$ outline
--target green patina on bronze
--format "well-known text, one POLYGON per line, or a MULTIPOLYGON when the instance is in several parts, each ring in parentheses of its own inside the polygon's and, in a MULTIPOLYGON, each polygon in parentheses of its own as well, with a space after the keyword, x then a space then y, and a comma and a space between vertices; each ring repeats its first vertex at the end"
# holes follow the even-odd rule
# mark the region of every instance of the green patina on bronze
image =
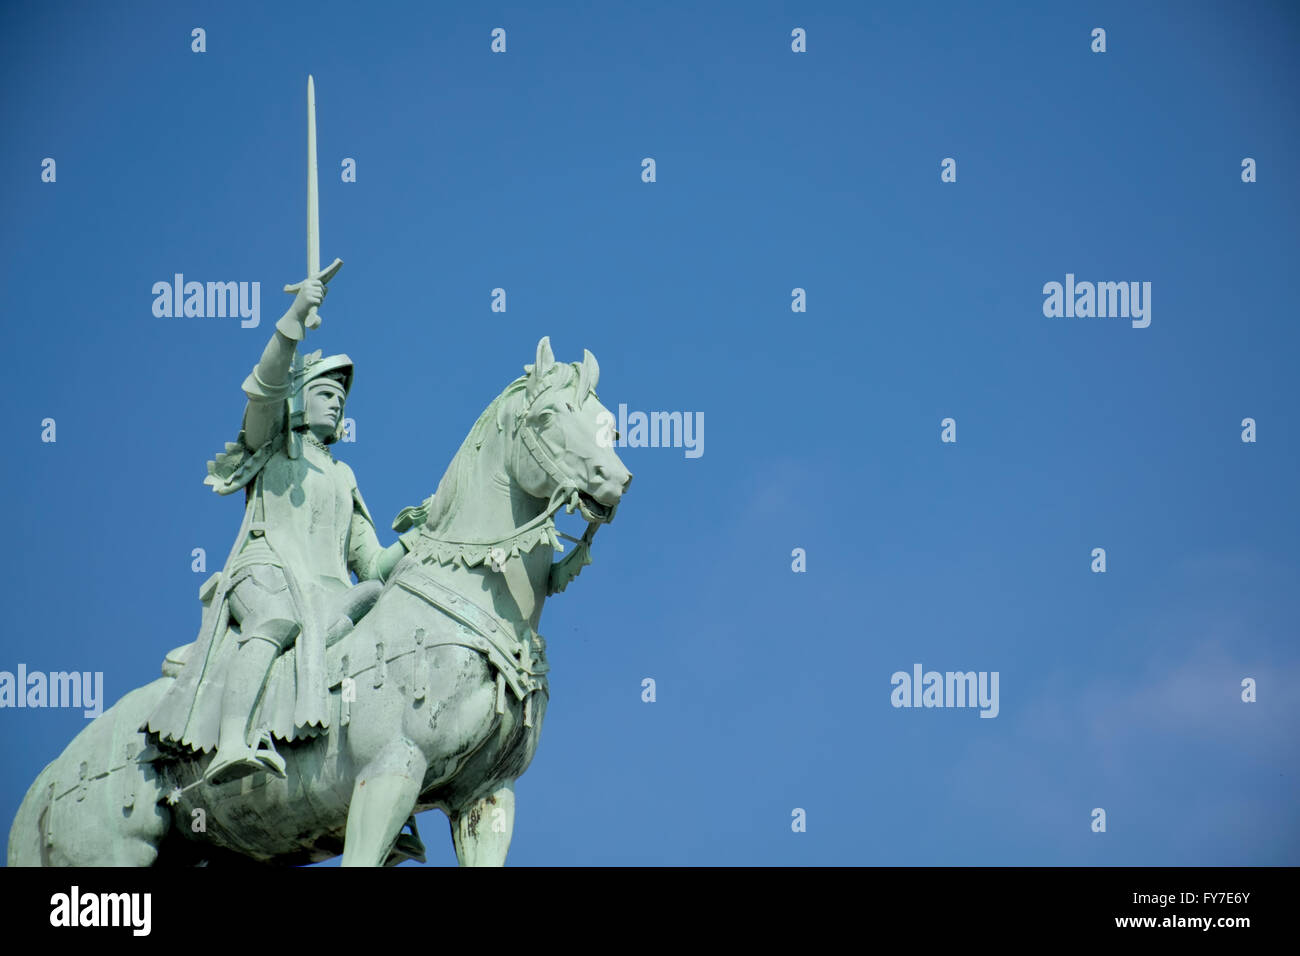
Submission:
POLYGON ((545 642, 537 630, 545 598, 564 589, 587 563, 595 530, 612 519, 631 479, 609 440, 610 415, 595 394, 600 369, 589 351, 580 363, 557 363, 544 337, 532 364, 482 412, 432 495, 394 520, 398 541, 383 547, 350 467, 332 457, 354 375, 348 356, 298 355, 297 344, 321 322, 317 310, 342 262, 320 269, 315 174, 314 84, 309 83, 308 278, 285 289, 296 296, 242 387, 248 400, 239 436, 209 463, 206 481, 219 494, 245 493, 244 517, 224 567, 201 586, 202 622, 197 640, 166 655, 162 678, 129 693, 85 729, 33 784, 11 826, 9 865, 140 865, 251 860, 278 864, 317 861, 342 853, 344 865, 380 865, 425 858, 413 814, 436 807, 448 814, 458 860, 464 865, 501 865, 513 829, 513 784, 535 754, 548 696, 545 642), (562 509, 581 512, 589 527, 565 558, 553 518, 562 509))

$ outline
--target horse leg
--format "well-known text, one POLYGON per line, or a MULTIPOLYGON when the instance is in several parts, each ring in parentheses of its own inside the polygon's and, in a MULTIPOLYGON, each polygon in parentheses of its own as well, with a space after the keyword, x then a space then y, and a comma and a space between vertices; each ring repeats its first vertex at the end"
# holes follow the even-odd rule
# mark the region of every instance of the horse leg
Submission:
POLYGON ((405 737, 399 737, 382 749, 358 774, 348 812, 342 865, 379 867, 383 865, 398 834, 412 813, 427 769, 427 760, 419 748, 405 737))
POLYGON ((513 831, 515 804, 513 781, 507 781, 489 795, 478 800, 450 817, 452 836, 457 857, 461 866, 504 866, 513 831))

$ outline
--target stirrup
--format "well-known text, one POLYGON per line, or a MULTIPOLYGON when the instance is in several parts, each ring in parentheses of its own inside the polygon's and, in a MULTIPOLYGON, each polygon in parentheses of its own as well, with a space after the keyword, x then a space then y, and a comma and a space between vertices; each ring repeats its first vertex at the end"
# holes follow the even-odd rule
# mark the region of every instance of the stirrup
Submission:
POLYGON ((254 773, 266 771, 282 778, 286 776, 284 759, 275 751, 269 731, 264 731, 258 742, 257 749, 247 748, 239 753, 223 756, 219 751, 204 773, 204 781, 210 785, 217 786, 237 780, 254 773), (268 749, 260 749, 264 743, 268 749))
POLYGON ((285 766, 285 760, 275 749, 272 736, 269 730, 263 730, 257 743, 254 756, 268 771, 282 779, 286 777, 285 766), (262 749, 264 744, 266 749, 262 749))
POLYGON ((217 753, 205 771, 203 779, 206 784, 213 786, 219 786, 230 783, 256 772, 261 772, 266 769, 250 749, 235 755, 217 753))

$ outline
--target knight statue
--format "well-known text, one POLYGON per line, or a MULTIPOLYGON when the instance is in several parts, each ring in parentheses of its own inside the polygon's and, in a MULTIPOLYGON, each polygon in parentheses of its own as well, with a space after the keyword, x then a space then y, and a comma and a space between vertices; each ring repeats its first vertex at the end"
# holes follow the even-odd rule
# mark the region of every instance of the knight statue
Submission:
POLYGON ((325 647, 358 621, 375 601, 382 583, 409 549, 401 540, 383 548, 350 466, 334 458, 330 447, 343 436, 343 409, 352 384, 353 366, 346 354, 321 357, 319 350, 296 362, 296 347, 338 264, 297 284, 295 302, 280 320, 256 367, 242 384, 247 403, 240 436, 209 464, 205 482, 221 495, 245 491, 245 516, 225 566, 204 588, 205 614, 198 640, 189 647, 175 683, 150 716, 146 728, 163 748, 216 753, 204 778, 217 785, 263 769, 284 776, 284 762, 273 743, 316 735, 328 728, 325 647), (273 664, 290 647, 296 648, 292 703, 262 700, 273 664))

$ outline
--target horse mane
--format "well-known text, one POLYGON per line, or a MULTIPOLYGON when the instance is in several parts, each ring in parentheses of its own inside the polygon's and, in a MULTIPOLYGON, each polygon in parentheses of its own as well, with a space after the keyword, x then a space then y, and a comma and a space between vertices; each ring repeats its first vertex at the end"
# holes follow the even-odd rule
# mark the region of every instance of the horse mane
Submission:
MULTIPOLYGON (((430 531, 437 533, 446 531, 452 517, 458 513, 458 504, 470 493, 474 462, 483 444, 494 429, 499 433, 505 430, 513 399, 526 390, 529 376, 525 374, 512 382, 484 410, 470 430, 440 481, 432 500, 427 503, 429 509, 425 524, 430 531)), ((577 384, 581 366, 576 363, 556 363, 544 374, 547 380, 559 373, 567 376, 561 387, 577 384)))
POLYGON ((492 428, 500 431, 505 427, 501 419, 509 398, 523 389, 526 380, 522 377, 513 382, 487 406, 473 425, 441 479, 431 502, 425 524, 429 530, 437 532, 445 531, 451 517, 457 513, 459 503, 468 493, 473 464, 482 445, 489 436, 492 428))

